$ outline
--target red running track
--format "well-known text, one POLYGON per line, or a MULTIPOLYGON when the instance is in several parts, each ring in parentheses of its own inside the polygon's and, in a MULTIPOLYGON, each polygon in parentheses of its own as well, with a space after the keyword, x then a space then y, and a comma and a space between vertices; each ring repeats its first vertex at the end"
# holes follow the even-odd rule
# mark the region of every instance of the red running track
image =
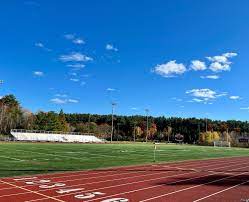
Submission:
POLYGON ((12 178, 4 178, 0 179, 0 202, 52 202, 56 201, 63 202, 115 202, 135 202, 139 201, 144 202, 150 201, 161 202, 170 201, 174 202, 181 201, 222 201, 226 202, 233 201, 249 201, 249 157, 234 157, 230 158, 225 158, 205 160, 196 160, 172 163, 123 167, 89 171, 80 171, 27 176, 12 178))

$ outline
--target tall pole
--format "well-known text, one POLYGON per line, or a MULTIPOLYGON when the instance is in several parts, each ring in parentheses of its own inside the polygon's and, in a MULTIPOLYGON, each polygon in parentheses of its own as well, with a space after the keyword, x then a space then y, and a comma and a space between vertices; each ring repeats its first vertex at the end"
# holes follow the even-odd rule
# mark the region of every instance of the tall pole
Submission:
POLYGON ((149 110, 147 109, 145 109, 146 115, 146 143, 148 139, 149 126, 148 125, 148 116, 149 110))
MULTIPOLYGON (((1 104, 1 111, 0 124, 0 128, 2 131, 2 124, 4 109, 4 105, 2 101, 1 104)), ((0 85, 1 85, 5 82, 3 80, 0 80, 0 85)))
POLYGON ((112 123, 111 136, 111 144, 113 139, 114 125, 114 109, 116 105, 117 104, 113 102, 111 103, 112 105, 112 123))
POLYGON ((206 119, 206 133, 207 131, 207 117, 206 119))
POLYGON ((91 114, 89 112, 88 121, 88 134, 90 134, 90 120, 91 114))
POLYGON ((136 125, 136 123, 134 121, 134 125, 133 134, 134 132, 133 137, 134 135, 133 140, 135 143, 136 139, 136 135, 135 137, 136 133, 135 135, 136 131, 136 127, 135 129, 136 125))

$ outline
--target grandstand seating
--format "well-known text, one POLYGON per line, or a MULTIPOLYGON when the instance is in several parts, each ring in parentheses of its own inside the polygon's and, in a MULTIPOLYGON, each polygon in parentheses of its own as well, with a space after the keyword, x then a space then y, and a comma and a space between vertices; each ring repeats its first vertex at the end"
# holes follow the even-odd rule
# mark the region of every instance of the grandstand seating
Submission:
POLYGON ((93 135, 77 133, 72 132, 70 133, 58 131, 44 131, 30 130, 12 129, 11 132, 15 140, 20 141, 47 142, 71 142, 90 143, 100 143, 104 141, 98 138, 93 135))

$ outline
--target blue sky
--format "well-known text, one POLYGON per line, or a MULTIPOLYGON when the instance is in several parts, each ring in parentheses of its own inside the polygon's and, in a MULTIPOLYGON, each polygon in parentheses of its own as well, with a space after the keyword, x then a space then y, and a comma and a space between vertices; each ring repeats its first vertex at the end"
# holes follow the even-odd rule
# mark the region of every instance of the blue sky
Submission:
POLYGON ((23 106, 35 112, 39 110, 53 110, 57 111, 62 108, 66 112, 94 113, 105 114, 110 113, 110 104, 113 100, 118 103, 116 113, 125 115, 138 114, 145 114, 144 109, 148 108, 153 116, 206 117, 216 119, 235 119, 248 120, 249 110, 249 95, 248 88, 249 62, 248 58, 249 48, 249 28, 248 24, 249 14, 249 1, 206 0, 200 1, 182 0, 166 1, 162 0, 132 1, 123 0, 117 1, 75 1, 23 1, 17 0, 1 2, 0 11, 0 24, 1 30, 0 45, 0 79, 5 81, 0 90, 0 95, 11 93, 15 94, 23 106))

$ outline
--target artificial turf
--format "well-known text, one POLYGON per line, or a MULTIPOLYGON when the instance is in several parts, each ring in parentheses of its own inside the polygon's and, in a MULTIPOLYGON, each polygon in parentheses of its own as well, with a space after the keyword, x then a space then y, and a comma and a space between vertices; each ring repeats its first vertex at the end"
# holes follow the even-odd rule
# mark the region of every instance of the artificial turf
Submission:
MULTIPOLYGON (((34 174, 61 171, 69 171, 76 170, 93 169, 109 167, 120 166, 143 164, 154 163, 154 145, 150 143, 122 144, 84 144, 34 143, 4 143, 0 143, 0 177, 34 174)), ((194 159, 201 159, 225 157, 240 156, 249 156, 249 149, 237 148, 206 147, 202 146, 180 145, 173 145, 161 144, 157 145, 156 156, 156 162, 180 161, 194 159)))

